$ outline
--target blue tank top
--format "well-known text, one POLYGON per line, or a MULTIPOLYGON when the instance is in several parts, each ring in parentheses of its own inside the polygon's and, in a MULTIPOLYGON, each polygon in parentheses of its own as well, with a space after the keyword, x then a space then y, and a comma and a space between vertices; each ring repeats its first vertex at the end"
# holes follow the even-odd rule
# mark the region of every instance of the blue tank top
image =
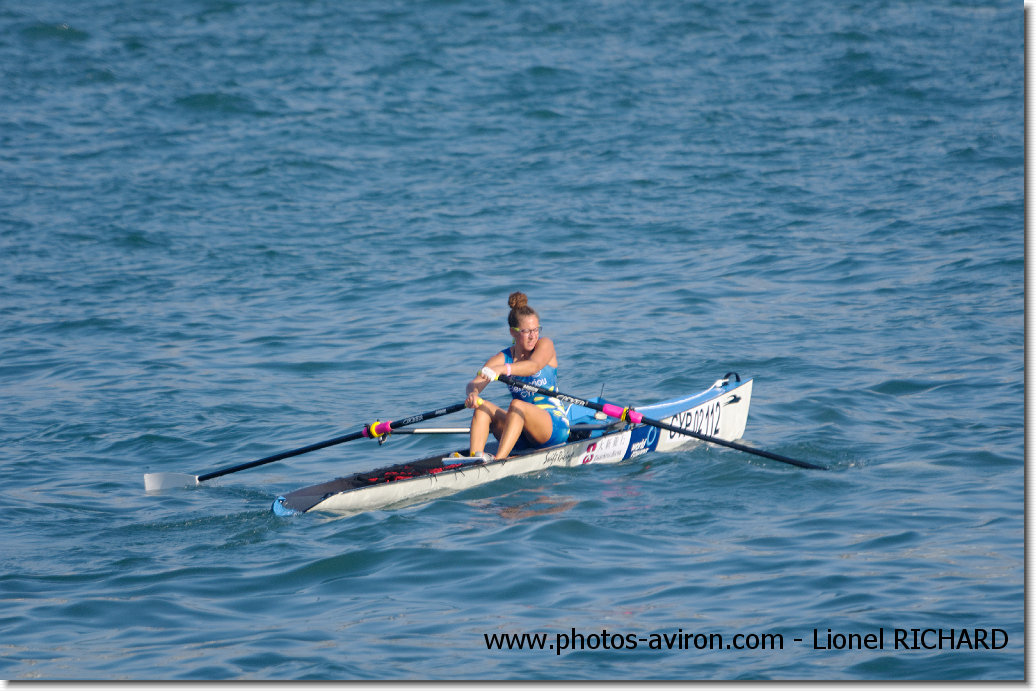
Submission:
MULTIPOLYGON (((508 385, 513 398, 526 401, 548 412, 552 417, 553 432, 549 440, 538 447, 556 445, 568 440, 570 429, 568 418, 568 408, 559 399, 508 385)), ((557 391, 557 368, 548 364, 532 376, 512 376, 514 379, 546 389, 557 391)), ((514 363, 511 348, 501 351, 506 363, 514 363)))
MULTIPOLYGON (((512 376, 514 379, 546 389, 557 390, 557 368, 548 364, 532 376, 512 376)), ((507 385, 511 392, 513 398, 518 398, 535 403, 534 398, 548 399, 544 395, 533 393, 511 385, 507 385)), ((501 351, 506 363, 514 363, 510 347, 501 351)), ((550 401, 557 402, 556 398, 550 401)))

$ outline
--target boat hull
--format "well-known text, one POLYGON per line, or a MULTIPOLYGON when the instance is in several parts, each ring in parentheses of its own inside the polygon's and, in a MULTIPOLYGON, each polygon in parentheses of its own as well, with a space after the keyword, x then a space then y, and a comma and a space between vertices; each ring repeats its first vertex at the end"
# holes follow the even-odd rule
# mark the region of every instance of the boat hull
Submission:
MULTIPOLYGON (((669 451, 701 442, 697 439, 646 425, 614 423, 575 424, 569 442, 492 461, 453 459, 442 454, 362 474, 356 474, 294 491, 276 499, 272 508, 276 514, 286 516, 312 511, 350 513, 400 506, 458 492, 504 478, 539 472, 553 467, 576 466, 587 464, 615 463, 653 451, 669 451)), ((733 442, 744 435, 751 398, 752 381, 731 380, 732 373, 697 395, 635 408, 645 416, 707 436, 733 442)), ((583 416, 593 412, 582 408, 583 416)))

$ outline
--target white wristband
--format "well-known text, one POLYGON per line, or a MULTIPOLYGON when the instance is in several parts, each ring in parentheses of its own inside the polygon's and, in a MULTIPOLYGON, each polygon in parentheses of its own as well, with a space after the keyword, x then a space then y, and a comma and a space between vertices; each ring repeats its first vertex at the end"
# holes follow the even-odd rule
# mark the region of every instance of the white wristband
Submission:
POLYGON ((483 367, 479 373, 486 377, 491 381, 497 380, 498 374, 488 367, 483 367))

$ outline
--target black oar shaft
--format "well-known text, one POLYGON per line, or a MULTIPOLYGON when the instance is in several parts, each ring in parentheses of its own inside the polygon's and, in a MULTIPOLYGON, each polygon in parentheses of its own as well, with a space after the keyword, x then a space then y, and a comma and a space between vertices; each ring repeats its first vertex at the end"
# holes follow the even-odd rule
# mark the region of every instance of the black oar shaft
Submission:
POLYGON ((363 431, 360 431, 297 449, 278 453, 264 458, 214 471, 198 476, 198 482, 203 481, 266 464, 314 451, 363 437, 363 431))
POLYGON ((822 470, 828 470, 826 467, 795 459, 775 453, 747 446, 739 443, 712 437, 642 416, 641 421, 649 425, 673 432, 678 434, 690 436, 708 442, 724 446, 748 453, 804 468, 822 470))
POLYGON ((196 478, 199 482, 296 456, 364 437, 377 437, 393 430, 458 411, 465 408, 465 402, 460 402, 449 406, 395 421, 384 423, 376 423, 366 427, 359 431, 296 449, 279 453, 260 459, 200 475, 196 478))
POLYGON ((604 405, 577 397, 550 390, 517 380, 512 376, 500 374, 496 378, 507 384, 533 392, 556 398, 599 411, 611 416, 644 423, 655 427, 708 442, 800 467, 819 470, 827 470, 827 467, 798 460, 782 455, 751 447, 742 444, 713 437, 646 417, 629 409, 622 409, 613 405, 604 405), (632 413, 636 415, 627 416, 632 413))

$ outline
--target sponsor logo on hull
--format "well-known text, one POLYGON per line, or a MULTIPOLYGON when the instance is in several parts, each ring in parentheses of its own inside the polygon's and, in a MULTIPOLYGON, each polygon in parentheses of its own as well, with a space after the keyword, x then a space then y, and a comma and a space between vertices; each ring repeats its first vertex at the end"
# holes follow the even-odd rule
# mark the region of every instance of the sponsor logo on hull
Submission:
POLYGON ((587 444, 581 462, 582 464, 595 463, 606 463, 620 461, 624 458, 631 436, 629 432, 596 440, 587 444))
POLYGON ((545 457, 546 463, 549 465, 555 465, 566 464, 576 455, 576 449, 572 448, 562 448, 547 453, 545 457))
POLYGON ((652 426, 643 426, 633 430, 633 442, 630 447, 628 457, 633 458, 652 450, 656 447, 659 436, 659 429, 652 426))

